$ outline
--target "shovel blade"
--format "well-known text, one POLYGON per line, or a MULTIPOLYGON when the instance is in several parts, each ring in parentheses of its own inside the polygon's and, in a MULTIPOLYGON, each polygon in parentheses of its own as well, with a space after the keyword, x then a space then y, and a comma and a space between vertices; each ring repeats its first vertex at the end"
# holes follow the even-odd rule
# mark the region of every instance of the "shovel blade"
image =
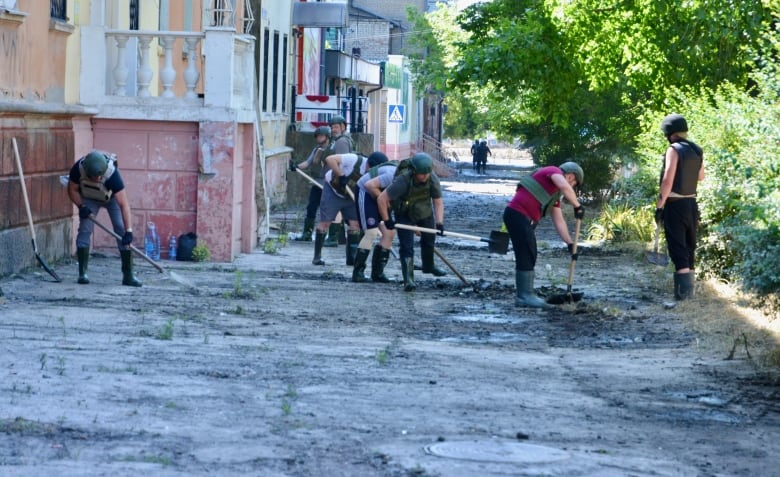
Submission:
POLYGON ((53 277, 56 282, 61 282, 62 280, 58 275, 49 265, 44 258, 37 253, 35 253, 36 258, 39 264, 47 273, 53 277))
POLYGON ((488 241, 488 247, 490 253, 502 254, 502 255, 507 254, 509 242, 510 238, 508 232, 494 231, 490 231, 490 237, 488 241))
POLYGON ((647 252, 647 262, 660 266, 667 266, 669 262, 669 259, 667 255, 657 252, 647 252))
POLYGON ((572 303, 581 301, 584 295, 584 292, 570 292, 566 293, 560 294, 555 294, 547 297, 546 302, 550 304, 558 305, 568 303, 572 303))

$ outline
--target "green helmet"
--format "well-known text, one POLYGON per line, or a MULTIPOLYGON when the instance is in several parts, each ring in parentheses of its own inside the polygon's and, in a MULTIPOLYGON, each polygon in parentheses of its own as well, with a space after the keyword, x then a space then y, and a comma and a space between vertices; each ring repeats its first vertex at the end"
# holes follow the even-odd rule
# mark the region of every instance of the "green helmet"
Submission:
POLYGON ((428 154, 424 153, 416 153, 411 160, 413 169, 416 174, 429 174, 432 170, 433 164, 433 160, 428 154))
POLYGON ((344 117, 340 115, 335 115, 330 117, 329 121, 328 121, 331 126, 335 124, 342 124, 346 125, 346 121, 344 117))
POLYGON ((331 128, 328 126, 319 126, 319 127, 315 129, 314 133, 315 137, 317 135, 324 135, 329 138, 331 137, 331 128))
POLYGON ((560 164, 559 168, 565 173, 570 173, 574 174, 576 179, 579 186, 582 186, 584 179, 584 174, 583 170, 577 163, 570 161, 560 164))
POLYGON ((106 157, 104 153, 96 151, 93 151, 87 154, 83 160, 83 164, 84 170, 88 177, 96 177, 101 176, 106 172, 108 165, 106 157))

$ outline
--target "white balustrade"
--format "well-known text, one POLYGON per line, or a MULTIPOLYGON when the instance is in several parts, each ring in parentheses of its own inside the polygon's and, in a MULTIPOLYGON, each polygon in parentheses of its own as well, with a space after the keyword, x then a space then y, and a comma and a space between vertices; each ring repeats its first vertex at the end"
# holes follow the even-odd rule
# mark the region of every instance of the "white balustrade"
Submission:
POLYGON ((130 30, 107 30, 105 36, 109 39, 108 46, 113 46, 116 60, 110 76, 114 84, 107 87, 110 95, 117 96, 128 96, 127 83, 131 74, 135 74, 137 87, 135 93, 136 97, 148 97, 157 96, 165 98, 172 98, 176 96, 174 88, 177 78, 181 77, 186 87, 186 92, 182 95, 187 98, 198 98, 196 90, 202 74, 197 70, 202 64, 200 60, 199 47, 205 35, 199 32, 146 31, 130 30), (127 44, 130 38, 137 39, 137 53, 129 56, 136 59, 135 64, 128 64, 127 44), (161 67, 150 62, 158 55, 152 55, 150 49, 159 44, 162 50, 163 59, 161 67), (162 90, 157 94, 152 87, 155 73, 159 69, 159 80, 162 90), (174 50, 180 40, 182 47, 182 61, 174 61, 174 50))

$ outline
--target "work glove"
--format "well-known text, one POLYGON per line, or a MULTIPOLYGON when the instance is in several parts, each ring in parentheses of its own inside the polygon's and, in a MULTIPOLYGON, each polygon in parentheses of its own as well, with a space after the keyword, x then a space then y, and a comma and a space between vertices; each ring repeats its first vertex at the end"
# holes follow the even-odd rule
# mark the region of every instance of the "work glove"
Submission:
POLYGON ((585 213, 584 208, 581 204, 579 207, 574 208, 574 215, 575 219, 581 220, 584 219, 584 215, 585 213))
POLYGON ((435 227, 438 231, 438 235, 443 236, 444 234, 444 224, 440 222, 435 224, 435 227))
POLYGON ((343 175, 338 177, 338 185, 343 188, 346 188, 349 182, 349 177, 345 175, 343 175))
POLYGON ((574 248, 574 244, 572 243, 568 243, 567 246, 570 256, 571 254, 571 259, 576 261, 578 258, 579 252, 579 248, 577 253, 573 253, 574 248))
POLYGON ((84 220, 88 219, 92 212, 89 208, 83 205, 79 208, 79 217, 84 220))
POLYGON ((658 225, 659 224, 663 222, 663 208, 656 208, 654 218, 655 216, 655 221, 658 225))
POLYGON ((295 172, 297 168, 297 165, 292 161, 290 161, 289 165, 289 169, 291 172, 295 172))
POLYGON ((122 244, 126 246, 131 244, 133 241, 133 233, 130 231, 126 231, 121 240, 122 244))
POLYGON ((383 221, 386 229, 391 230, 393 230, 395 227, 395 223, 392 219, 388 219, 388 220, 383 221))

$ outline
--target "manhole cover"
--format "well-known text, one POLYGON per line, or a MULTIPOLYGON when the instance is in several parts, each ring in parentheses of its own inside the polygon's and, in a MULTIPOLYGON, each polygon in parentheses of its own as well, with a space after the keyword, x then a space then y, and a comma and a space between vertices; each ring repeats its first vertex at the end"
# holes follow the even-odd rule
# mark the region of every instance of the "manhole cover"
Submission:
POLYGON ((558 461, 568 458, 569 454, 561 450, 543 446, 513 442, 499 441, 455 441, 432 444, 425 447, 425 452, 431 455, 463 460, 502 463, 542 463, 558 461))

